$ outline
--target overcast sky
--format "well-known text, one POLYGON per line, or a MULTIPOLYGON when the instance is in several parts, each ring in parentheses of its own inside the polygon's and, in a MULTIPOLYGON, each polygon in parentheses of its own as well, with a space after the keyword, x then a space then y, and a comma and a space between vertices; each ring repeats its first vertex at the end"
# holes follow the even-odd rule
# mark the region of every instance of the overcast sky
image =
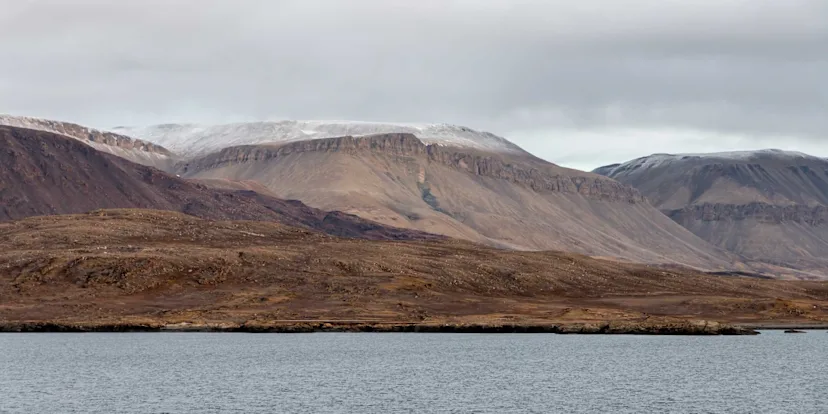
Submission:
POLYGON ((541 0, 535 1, 425 0, 261 0, 100 0, 0 0, 0 113, 46 117, 100 127, 178 122, 223 122, 272 119, 351 119, 377 121, 448 122, 491 131, 506 137, 538 156, 562 165, 587 169, 656 152, 690 152, 766 148, 794 149, 828 157, 828 0, 541 0))

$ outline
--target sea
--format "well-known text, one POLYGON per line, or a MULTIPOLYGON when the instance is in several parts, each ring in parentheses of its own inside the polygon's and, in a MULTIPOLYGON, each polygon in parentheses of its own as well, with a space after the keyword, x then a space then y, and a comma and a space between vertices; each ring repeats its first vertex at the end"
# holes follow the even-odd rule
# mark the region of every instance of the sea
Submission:
POLYGON ((649 336, 615 335, 362 333, 262 334, 240 333, 0 333, 0 413, 828 413, 828 332, 814 330, 804 334, 785 334, 780 331, 763 331, 759 336, 649 336))

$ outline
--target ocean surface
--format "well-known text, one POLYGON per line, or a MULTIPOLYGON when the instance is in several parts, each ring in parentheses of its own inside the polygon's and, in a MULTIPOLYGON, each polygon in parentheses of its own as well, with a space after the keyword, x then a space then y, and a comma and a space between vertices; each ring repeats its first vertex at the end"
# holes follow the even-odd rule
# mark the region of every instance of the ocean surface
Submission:
POLYGON ((828 333, 814 330, 806 334, 788 334, 767 330, 758 336, 726 337, 627 336, 523 334, 318 333, 310 334, 164 333, 0 334, 0 413, 487 413, 828 413, 828 333))

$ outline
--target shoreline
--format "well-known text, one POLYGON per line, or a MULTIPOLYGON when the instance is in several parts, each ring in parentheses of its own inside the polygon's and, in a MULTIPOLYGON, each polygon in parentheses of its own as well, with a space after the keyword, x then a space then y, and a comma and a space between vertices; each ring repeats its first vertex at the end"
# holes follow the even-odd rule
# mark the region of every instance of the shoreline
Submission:
POLYGON ((81 323, 59 322, 8 322, 0 322, 0 333, 74 332, 190 332, 269 333, 362 332, 387 333, 532 333, 610 335, 676 335, 699 336, 742 335, 759 335, 758 330, 747 326, 704 321, 691 322, 687 321, 643 324, 639 323, 619 322, 547 324, 434 324, 412 323, 373 323, 313 322, 262 324, 258 323, 230 324, 202 324, 182 323, 174 324, 152 323, 81 323))
POLYGON ((824 330, 828 331, 828 323, 809 324, 793 323, 788 324, 734 324, 735 326, 739 326, 750 329, 757 330, 787 330, 791 329, 798 330, 824 330))

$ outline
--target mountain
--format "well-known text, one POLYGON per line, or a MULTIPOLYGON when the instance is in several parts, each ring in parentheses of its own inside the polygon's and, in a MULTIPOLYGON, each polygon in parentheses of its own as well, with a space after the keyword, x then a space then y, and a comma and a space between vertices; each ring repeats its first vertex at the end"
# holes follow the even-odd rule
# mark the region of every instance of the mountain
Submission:
POLYGON ((153 143, 106 131, 97 130, 72 123, 35 118, 6 115, 0 114, 0 125, 38 130, 55 133, 76 139, 94 148, 126 159, 139 164, 150 166, 166 171, 171 171, 176 159, 170 151, 153 143))
POLYGON ((667 268, 605 261, 568 253, 507 251, 456 240, 403 242, 342 239, 269 222, 207 221, 175 212, 139 210, 103 210, 88 214, 35 217, 0 224, 0 331, 27 329, 43 330, 88 329, 120 330, 151 326, 179 328, 270 329, 296 331, 315 329, 411 329, 414 324, 425 329, 460 330, 467 324, 505 328, 581 324, 589 332, 611 332, 646 333, 670 333, 675 323, 704 319, 698 329, 715 329, 716 322, 801 324, 828 322, 828 282, 762 280, 753 278, 712 276, 684 268, 667 268))
POLYGON ((438 237, 419 232, 388 227, 339 212, 327 212, 309 207, 297 201, 287 201, 250 191, 219 190, 181 179, 153 168, 137 164, 120 157, 100 151, 80 140, 45 131, 5 126, 0 127, 0 221, 18 219, 30 216, 77 213, 104 208, 139 208, 177 211, 213 220, 246 220, 275 221, 285 224, 313 229, 340 236, 379 239, 432 239, 438 237))
POLYGON ((281 143, 348 136, 362 136, 389 133, 405 133, 414 134, 426 144, 457 146, 499 152, 524 152, 519 147, 503 138, 487 132, 473 130, 467 127, 443 124, 385 123, 350 121, 288 121, 239 123, 216 125, 182 124, 165 124, 141 128, 131 127, 116 127, 112 130, 131 136, 139 137, 169 148, 183 157, 188 158, 205 155, 228 147, 241 145, 281 143))
POLYGON ((828 160, 801 153, 771 149, 754 151, 702 154, 660 154, 639 158, 625 163, 598 168, 596 172, 637 188, 657 207, 674 220, 700 237, 712 243, 753 260, 783 267, 789 267, 823 276, 828 275, 828 225, 826 221, 828 209, 828 160))
POLYGON ((677 263, 708 269, 732 269, 737 258, 699 239, 649 205, 637 190, 596 174, 563 168, 534 157, 502 137, 460 126, 329 121, 286 121, 212 126, 164 125, 139 129, 121 128, 117 131, 162 144, 184 158, 175 171, 185 178, 258 182, 280 198, 298 199, 311 206, 326 210, 340 210, 388 225, 446 235, 504 248, 527 250, 561 250, 647 263, 677 263))

